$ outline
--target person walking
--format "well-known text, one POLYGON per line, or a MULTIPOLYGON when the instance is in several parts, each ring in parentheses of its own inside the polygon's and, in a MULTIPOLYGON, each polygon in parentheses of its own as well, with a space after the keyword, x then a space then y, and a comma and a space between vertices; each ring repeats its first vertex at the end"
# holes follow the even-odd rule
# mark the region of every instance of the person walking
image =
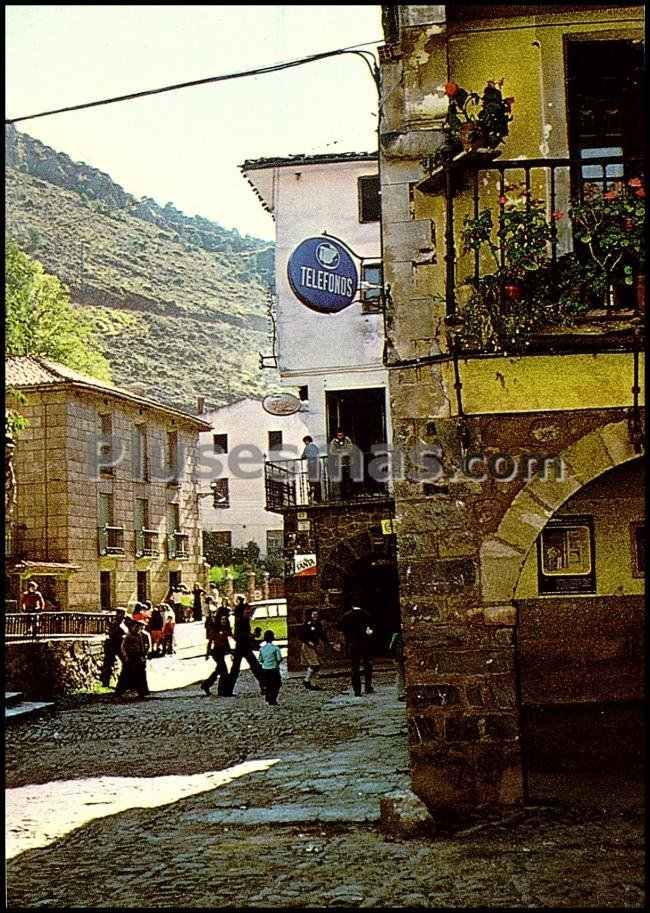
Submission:
POLYGON ((123 608, 118 608, 115 613, 115 617, 109 624, 107 634, 107 638, 104 644, 104 660, 100 680, 101 684, 108 689, 116 660, 121 654, 121 646, 124 638, 128 632, 128 628, 125 622, 126 612, 123 608))
POLYGON ((147 657, 150 651, 151 643, 149 636, 145 631, 143 621, 134 621, 128 634, 124 637, 121 647, 121 654, 123 661, 123 665, 117 685, 115 694, 120 697, 128 690, 135 690, 142 699, 150 693, 147 681, 146 672, 147 657))
POLYGON ((304 623, 300 633, 300 638, 302 642, 301 651, 302 664, 306 666, 305 677, 303 683, 306 690, 323 690, 315 683, 320 667, 319 649, 329 643, 323 624, 319 619, 319 613, 317 609, 307 611, 304 623))
POLYGON ((175 636, 175 614, 171 606, 162 603, 161 608, 163 611, 164 622, 162 636, 162 655, 175 654, 175 646, 174 642, 175 636))
POLYGON ((212 673, 200 686, 206 695, 210 695, 212 685, 218 680, 218 695, 227 696, 229 680, 229 675, 225 657, 232 652, 230 645, 230 638, 232 634, 227 616, 221 615, 219 626, 214 632, 212 640, 211 655, 215 662, 215 668, 212 673))
POLYGON ((193 596, 193 621, 201 621, 203 617, 202 596, 205 595, 205 591, 197 581, 194 585, 192 592, 193 596))
POLYGON ((152 655, 157 656, 161 655, 163 634, 164 622, 163 614, 160 606, 152 607, 148 626, 148 630, 151 638, 152 646, 152 655))
POLYGON ((372 663, 370 649, 370 639, 373 632, 371 615, 359 606, 355 605, 341 617, 340 627, 343 632, 351 665, 351 680, 355 696, 361 696, 361 677, 360 670, 363 663, 365 693, 369 694, 374 692, 372 685, 372 663))
POLYGON ((214 642, 215 636, 220 626, 220 619, 225 617, 228 621, 228 617, 221 614, 220 616, 215 609, 209 606, 205 623, 206 639, 206 660, 210 657, 214 642))
POLYGON ((274 635, 273 630, 267 630, 264 634, 264 641, 259 650, 262 677, 264 686, 263 693, 268 704, 273 706, 277 706, 277 699, 282 683, 280 669, 282 654, 278 646, 273 643, 274 635))
POLYGON ((244 603, 242 598, 242 604, 235 608, 235 626, 234 635, 235 645, 229 677, 228 692, 230 697, 233 693, 239 673, 242 659, 246 659, 251 671, 258 682, 262 694, 264 690, 260 665, 252 649, 251 619, 253 614, 253 609, 244 603))

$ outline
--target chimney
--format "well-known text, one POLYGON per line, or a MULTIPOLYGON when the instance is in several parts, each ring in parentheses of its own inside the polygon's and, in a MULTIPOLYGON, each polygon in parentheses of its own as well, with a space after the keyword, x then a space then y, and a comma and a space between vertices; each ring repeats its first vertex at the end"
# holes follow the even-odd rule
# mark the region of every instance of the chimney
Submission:
POLYGON ((200 395, 197 399, 197 414, 202 415, 205 411, 205 397, 200 395))

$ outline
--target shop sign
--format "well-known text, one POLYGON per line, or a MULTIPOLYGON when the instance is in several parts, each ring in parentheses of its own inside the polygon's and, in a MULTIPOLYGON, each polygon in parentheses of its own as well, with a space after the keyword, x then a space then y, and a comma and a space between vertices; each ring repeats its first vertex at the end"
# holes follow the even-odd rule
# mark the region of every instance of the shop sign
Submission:
POLYGON ((302 403, 297 397, 290 393, 279 393, 265 396, 262 402, 263 409, 268 413, 275 416, 282 416, 295 414, 300 411, 302 407, 302 403))
POLYGON ((305 239, 295 249, 289 259, 287 271, 291 289, 299 300, 309 308, 320 313, 337 313, 351 305, 358 290, 358 272, 352 254, 343 243, 329 236, 318 236, 305 239))
POLYGON ((317 575, 317 560, 315 554, 298 554, 294 556, 294 576, 300 577, 313 576, 317 575))

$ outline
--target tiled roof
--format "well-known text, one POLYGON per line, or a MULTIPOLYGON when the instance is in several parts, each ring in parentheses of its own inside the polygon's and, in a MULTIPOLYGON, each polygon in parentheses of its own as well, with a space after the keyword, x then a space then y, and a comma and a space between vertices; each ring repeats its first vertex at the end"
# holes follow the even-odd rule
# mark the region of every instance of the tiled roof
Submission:
POLYGON ((275 157, 246 160, 243 164, 239 166, 241 171, 255 170, 271 167, 279 167, 300 164, 304 165, 313 164, 323 164, 353 161, 362 161, 377 160, 377 152, 351 152, 345 153, 317 154, 313 155, 305 154, 297 154, 286 157, 275 157))
POLYGON ((200 430, 208 430, 210 426, 198 417, 175 408, 138 395, 124 388, 118 387, 109 382, 92 377, 40 356, 7 356, 5 360, 5 387, 39 387, 47 385, 72 385, 99 392, 107 393, 119 399, 123 399, 180 417, 200 427, 200 430))

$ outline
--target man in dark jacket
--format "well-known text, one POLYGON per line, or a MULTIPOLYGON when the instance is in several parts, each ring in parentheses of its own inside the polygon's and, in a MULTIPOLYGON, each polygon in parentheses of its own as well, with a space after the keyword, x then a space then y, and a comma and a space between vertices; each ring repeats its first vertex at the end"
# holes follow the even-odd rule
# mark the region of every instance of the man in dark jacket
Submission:
POLYGON ((366 694, 373 693, 372 680, 372 665, 370 649, 370 638, 374 632, 370 615, 360 607, 355 605, 341 617, 339 625, 344 635, 351 664, 351 677, 353 690, 356 696, 361 696, 361 678, 360 669, 363 662, 365 689, 366 694))
POLYGON ((125 609, 116 609, 115 618, 110 622, 107 634, 107 639, 104 643, 104 661, 100 679, 101 683, 104 687, 109 687, 116 658, 121 655, 121 649, 122 641, 128 632, 128 629, 124 621, 126 614, 125 609))
POLYGON ((227 690, 224 696, 232 696, 235 684, 239 674, 242 659, 246 659, 250 669, 258 682, 262 694, 264 693, 260 666, 258 659, 253 652, 253 637, 251 629, 251 622, 253 610, 249 605, 243 604, 235 608, 235 627, 234 631, 235 649, 233 654, 227 690))

